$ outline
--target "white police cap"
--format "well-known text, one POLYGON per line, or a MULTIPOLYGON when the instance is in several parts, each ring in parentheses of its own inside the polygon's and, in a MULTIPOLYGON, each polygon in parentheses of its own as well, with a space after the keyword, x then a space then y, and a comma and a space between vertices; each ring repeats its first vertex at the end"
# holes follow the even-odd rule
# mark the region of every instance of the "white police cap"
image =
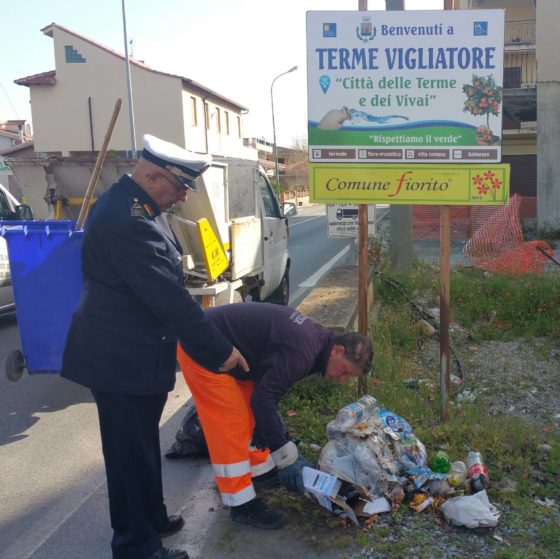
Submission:
POLYGON ((209 167, 211 159, 202 155, 191 152, 180 147, 175 144, 168 142, 149 134, 143 135, 143 145, 142 158, 146 159, 154 164, 167 170, 173 174, 190 190, 197 191, 198 187, 195 179, 199 176, 209 167))

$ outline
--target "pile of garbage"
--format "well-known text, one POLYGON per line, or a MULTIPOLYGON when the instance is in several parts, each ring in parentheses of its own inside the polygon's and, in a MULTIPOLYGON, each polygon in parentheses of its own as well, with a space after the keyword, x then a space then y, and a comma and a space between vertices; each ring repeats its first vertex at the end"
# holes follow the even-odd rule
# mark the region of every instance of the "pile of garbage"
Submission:
POLYGON ((488 500, 486 492, 489 482, 488 471, 479 452, 470 451, 466 463, 459 461, 451 463, 446 453, 440 450, 433 456, 429 468, 426 449, 422 442, 416 437, 410 424, 398 414, 378 406, 375 397, 367 395, 341 409, 334 420, 327 425, 328 442, 322 449, 319 459, 319 470, 308 468, 304 475, 305 490, 335 514, 358 525, 358 518, 396 510, 405 502, 415 511, 421 512, 429 508, 440 510, 450 523, 471 528, 497 526, 499 512, 488 500))

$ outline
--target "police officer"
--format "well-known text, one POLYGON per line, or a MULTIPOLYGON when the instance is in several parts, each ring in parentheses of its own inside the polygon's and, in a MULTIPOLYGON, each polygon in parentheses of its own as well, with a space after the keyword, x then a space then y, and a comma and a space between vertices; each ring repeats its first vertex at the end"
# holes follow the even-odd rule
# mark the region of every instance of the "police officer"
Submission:
POLYGON ((164 548, 160 539, 180 530, 185 523, 180 515, 168 515, 164 502, 162 486, 159 423, 168 393, 174 386, 176 370, 176 343, 179 336, 189 348, 212 354, 213 366, 223 372, 237 366, 248 371, 247 362, 236 348, 219 332, 185 288, 180 246, 162 214, 187 197, 187 191, 197 191, 196 178, 210 166, 207 159, 150 135, 145 135, 141 157, 131 175, 124 175, 103 194, 92 208, 85 228, 81 256, 83 291, 67 337, 61 375, 91 389, 97 406, 108 485, 111 524, 114 531, 112 542, 113 559, 183 559, 189 557, 186 551, 164 548))

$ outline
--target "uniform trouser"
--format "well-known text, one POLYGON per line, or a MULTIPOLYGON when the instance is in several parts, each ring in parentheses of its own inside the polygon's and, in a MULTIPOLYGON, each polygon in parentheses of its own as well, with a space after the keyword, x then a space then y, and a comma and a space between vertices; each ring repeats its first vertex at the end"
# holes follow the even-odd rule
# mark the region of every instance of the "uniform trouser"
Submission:
POLYGON ((163 546, 155 529, 155 525, 164 523, 168 516, 163 497, 159 432, 159 423, 168 394, 140 396, 117 394, 92 391, 98 408, 102 444, 107 478, 111 524, 114 531, 112 541, 113 559, 146 559, 163 546))
POLYGON ((179 345, 177 355, 184 377, 193 397, 208 448, 217 486, 225 506, 237 506, 252 500, 256 495, 251 478, 265 473, 275 468, 269 450, 260 450, 250 445, 254 426, 254 419, 249 400, 254 390, 254 383, 250 381, 239 381, 226 374, 218 374, 211 372, 194 362, 179 345))

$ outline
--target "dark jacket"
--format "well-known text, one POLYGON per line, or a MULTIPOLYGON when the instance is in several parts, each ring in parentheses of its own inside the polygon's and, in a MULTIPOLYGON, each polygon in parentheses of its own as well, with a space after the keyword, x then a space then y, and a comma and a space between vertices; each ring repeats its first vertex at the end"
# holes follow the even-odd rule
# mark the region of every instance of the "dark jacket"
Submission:
MULTIPOLYGON (((255 388, 251 402, 257 430, 270 449, 274 451, 288 442, 281 418, 277 413, 279 401, 298 380, 315 373, 324 374, 336 334, 323 328, 305 315, 289 307, 265 303, 242 303, 205 309, 206 314, 222 333, 243 355, 249 364, 250 372, 246 374, 239 370, 233 371, 232 375, 241 380, 249 379, 255 382, 255 388)), ((211 369, 210 355, 206 355, 196 348, 191 352, 181 338, 181 343, 188 354, 202 366, 211 369)))
POLYGON ((85 230, 81 255, 83 279, 83 289, 78 308, 73 317, 65 348, 61 376, 98 391, 128 394, 149 395, 167 392, 174 387, 176 364, 176 343, 179 335, 189 348, 197 347, 208 356, 213 369, 218 368, 232 352, 232 346, 207 319, 200 307, 184 287, 184 282, 180 246, 152 199, 126 174, 98 199, 90 213, 85 230))

